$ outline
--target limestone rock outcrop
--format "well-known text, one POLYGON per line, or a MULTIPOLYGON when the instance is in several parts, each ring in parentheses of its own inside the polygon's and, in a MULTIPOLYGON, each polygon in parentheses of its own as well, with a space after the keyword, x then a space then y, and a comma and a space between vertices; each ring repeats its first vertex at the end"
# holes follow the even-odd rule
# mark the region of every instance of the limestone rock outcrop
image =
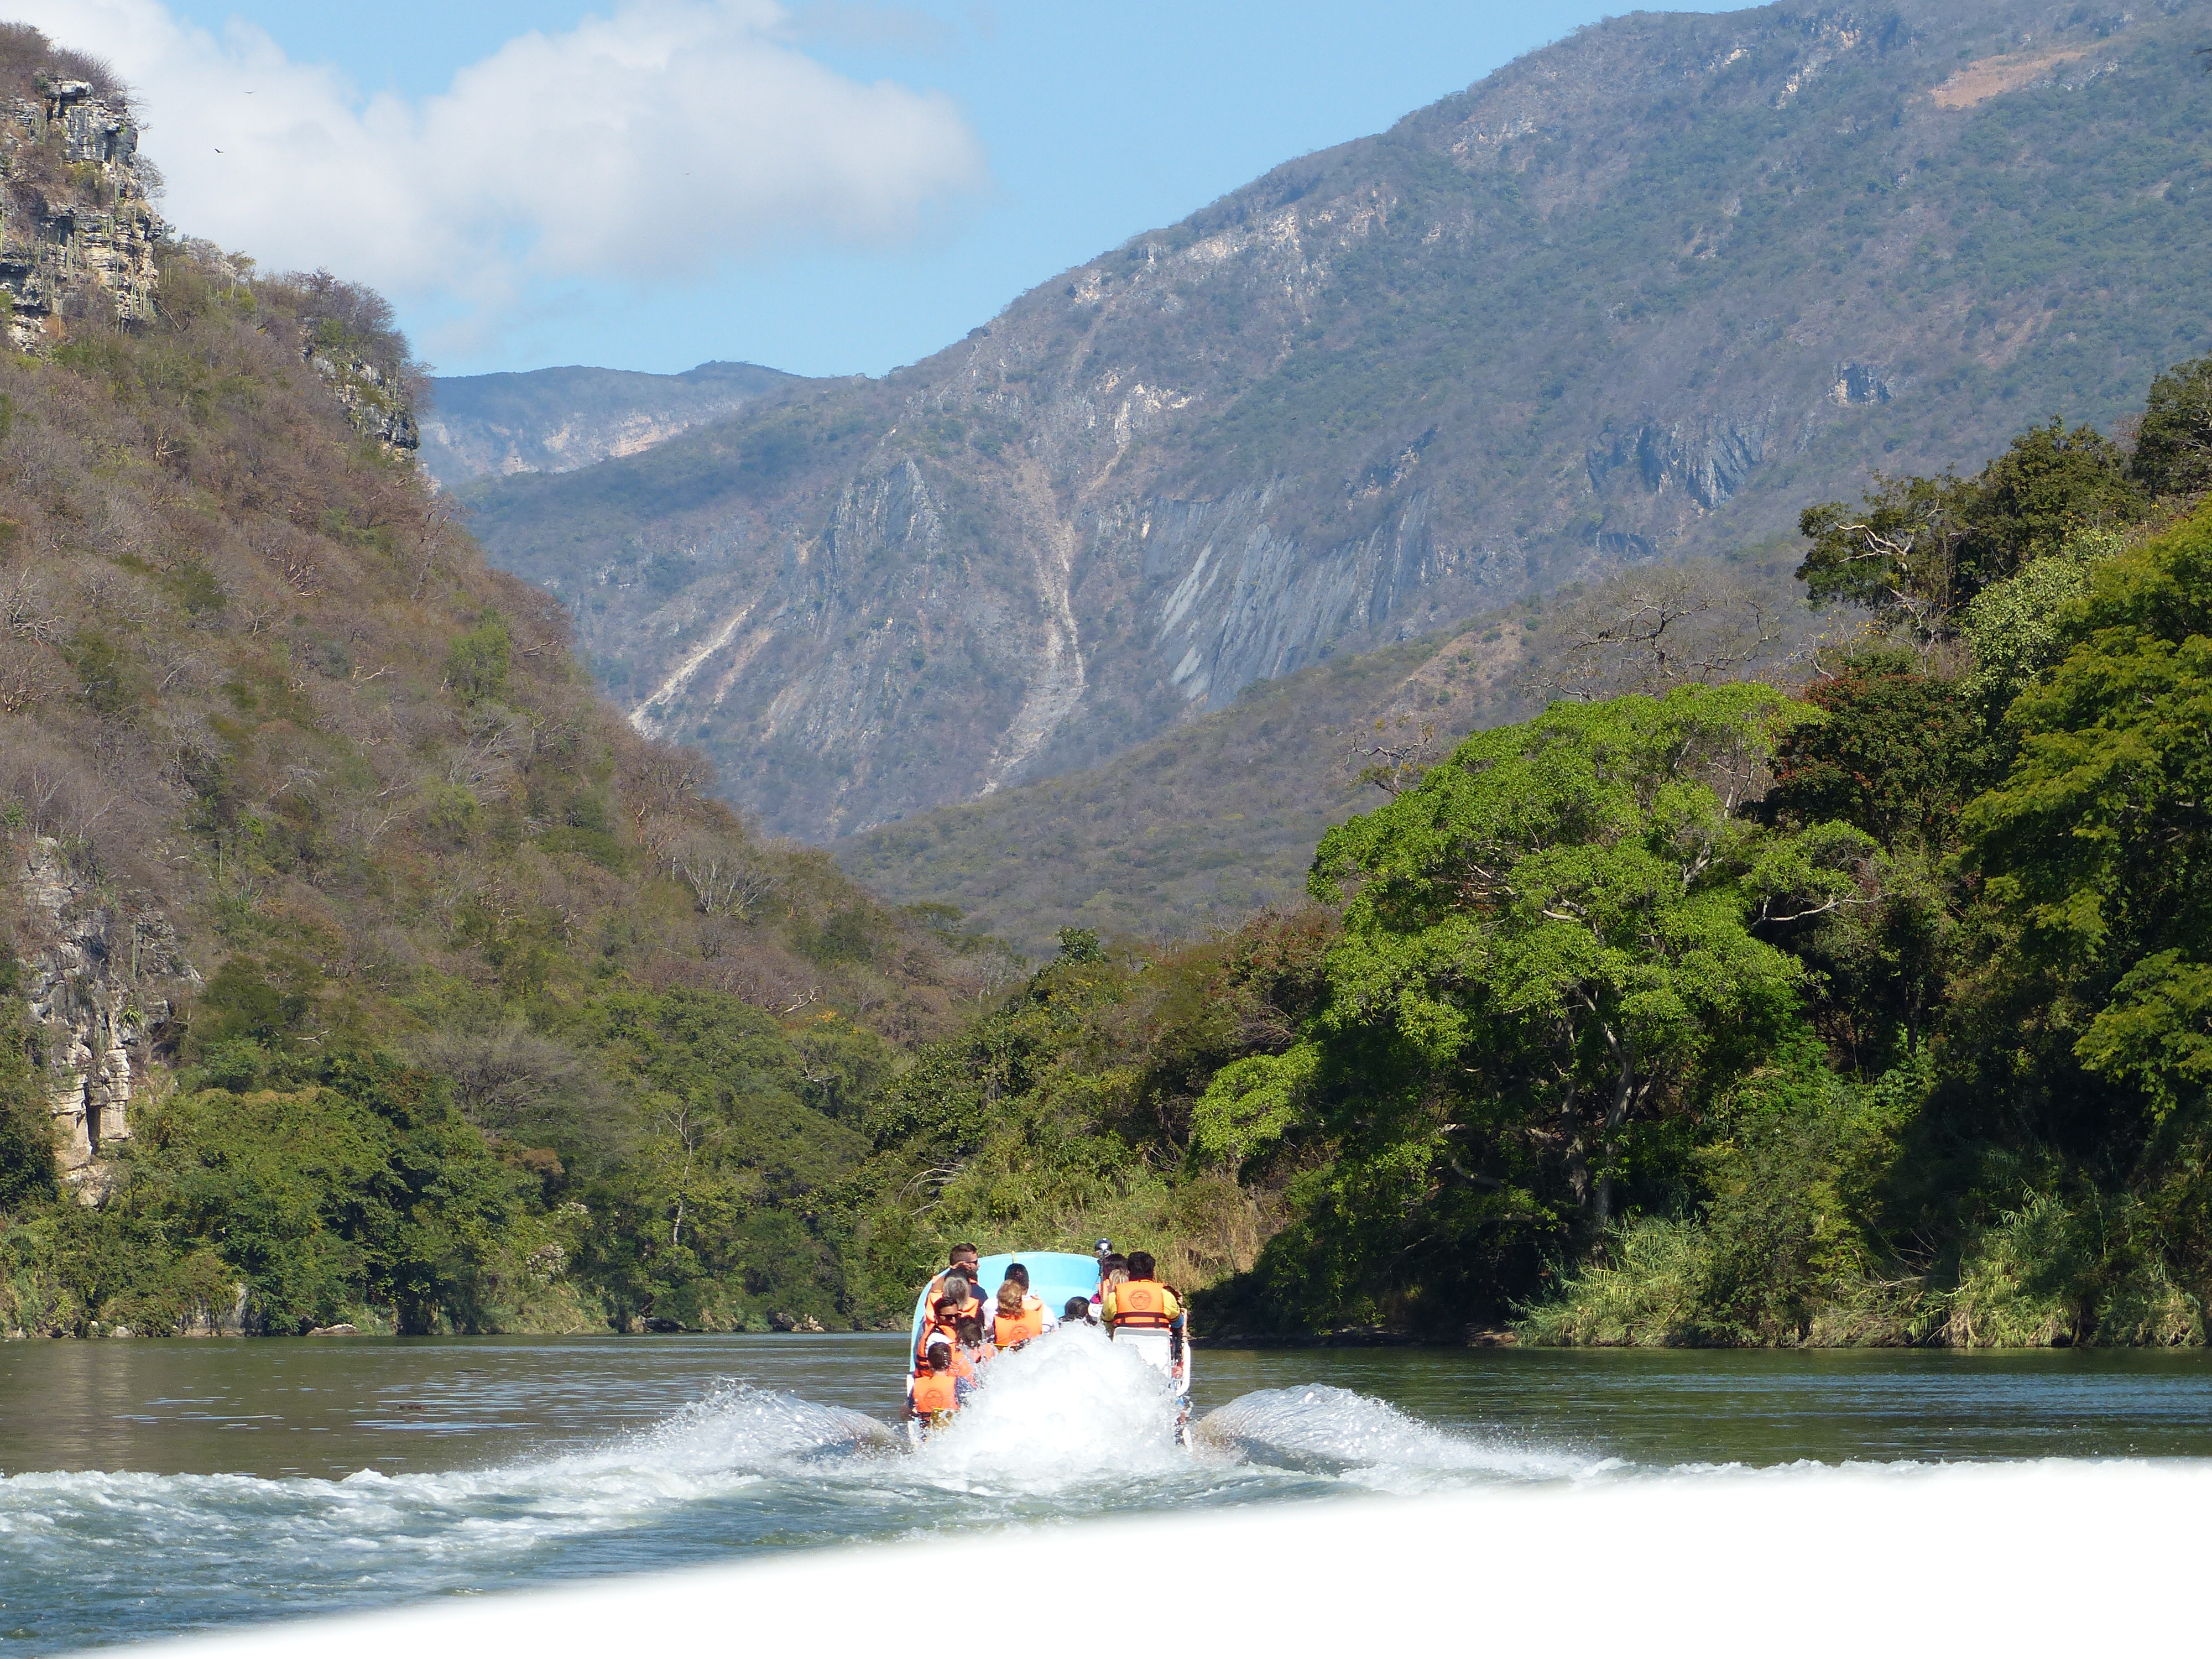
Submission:
POLYGON ((60 842, 41 836, 17 843, 15 878, 25 998, 50 1081, 58 1174, 86 1203, 97 1202, 112 1186, 112 1150, 131 1134, 131 1109, 147 1077, 153 1040, 172 1017, 178 996, 200 982, 166 918, 102 890, 72 868, 60 842))
POLYGON ((357 432, 394 454, 412 457, 420 447, 421 434, 403 387, 393 376, 356 353, 319 349, 311 342, 305 351, 306 361, 328 382, 357 432))
POLYGON ((39 96, 12 100, 0 110, 0 292, 5 297, 0 319, 12 344, 27 350, 66 331, 70 321, 107 315, 124 322, 152 320, 159 281, 154 251, 164 228, 147 201, 148 172, 139 161, 137 129, 127 109, 100 98, 88 81, 42 77, 39 96))

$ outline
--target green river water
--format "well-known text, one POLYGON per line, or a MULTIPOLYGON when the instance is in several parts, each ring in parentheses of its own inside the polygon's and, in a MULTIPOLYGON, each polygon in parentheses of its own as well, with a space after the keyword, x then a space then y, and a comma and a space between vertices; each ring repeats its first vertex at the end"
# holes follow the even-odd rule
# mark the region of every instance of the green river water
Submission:
POLYGON ((1175 1445, 1170 1411, 1130 1359, 1091 1333, 1066 1333, 1008 1361, 953 1431, 911 1455, 885 1430, 897 1401, 901 1339, 860 1335, 647 1339, 18 1342, 0 1347, 0 1652, 53 1652, 185 1630, 953 1528, 1047 1522, 1106 1513, 1439 1492, 1500 1484, 1617 1480, 1727 1465, 2212 1456, 2212 1361, 2197 1352, 1775 1352, 1372 1349, 1199 1350, 1194 1449, 1175 1445))

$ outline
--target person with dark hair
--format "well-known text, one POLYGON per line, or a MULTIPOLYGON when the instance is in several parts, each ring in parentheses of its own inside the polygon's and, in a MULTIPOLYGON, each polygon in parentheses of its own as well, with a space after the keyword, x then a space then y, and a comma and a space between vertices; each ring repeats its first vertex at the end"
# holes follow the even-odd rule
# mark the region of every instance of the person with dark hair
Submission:
POLYGON ((1147 1252, 1132 1251, 1127 1260, 1127 1277, 1103 1294, 1101 1318, 1112 1336, 1120 1340, 1126 1334, 1135 1340, 1149 1362, 1172 1376, 1180 1360, 1186 1320, 1180 1300, 1173 1291, 1156 1279, 1156 1262, 1147 1252))
POLYGON ((993 1335, 996 1346, 1002 1352, 1022 1345, 1057 1327, 1058 1319, 1030 1290, 1030 1277, 1024 1263, 1010 1264, 1000 1290, 994 1312, 993 1335))
POLYGON ((1074 1296, 1068 1298, 1062 1311, 1061 1324, 1063 1328, 1095 1325, 1097 1322, 1092 1313, 1091 1302, 1080 1296, 1074 1296))
POLYGON ((959 1408, 960 1400, 951 1341, 939 1335, 926 1345, 923 1364, 913 1380, 902 1416, 928 1427, 941 1426, 959 1408))
POLYGON ((943 1278, 943 1291, 928 1308, 918 1340, 917 1361, 923 1358, 927 1345, 940 1334, 949 1341, 955 1341, 957 1322, 964 1318, 974 1318, 980 1324, 986 1323, 987 1313, 983 1304, 975 1297, 967 1280, 950 1273, 943 1278))
POLYGON ((963 1406, 982 1380, 981 1372, 997 1351, 985 1336, 980 1321, 971 1316, 962 1316, 956 1321, 952 1358, 958 1400, 963 1406))

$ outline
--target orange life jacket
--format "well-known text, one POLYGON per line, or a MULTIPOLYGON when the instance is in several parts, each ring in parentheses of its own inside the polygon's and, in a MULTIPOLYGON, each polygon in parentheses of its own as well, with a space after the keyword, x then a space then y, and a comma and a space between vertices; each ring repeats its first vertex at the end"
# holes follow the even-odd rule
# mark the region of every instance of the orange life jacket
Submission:
POLYGON ((1042 1335, 1043 1329, 1043 1306, 1041 1299, 1033 1294, 1024 1294, 1019 1316, 1011 1317, 1000 1310, 994 1323, 994 1338, 998 1347, 1002 1350, 1042 1335))
POLYGON ((950 1370, 941 1373, 925 1373, 915 1377, 913 1387, 913 1405, 917 1415, 932 1416, 951 1412, 957 1407, 955 1375, 950 1370))
POLYGON ((1173 1324, 1173 1317, 1166 1310, 1167 1291, 1158 1281, 1149 1279, 1132 1279, 1125 1281, 1114 1291, 1115 1309, 1112 1323, 1117 1328, 1166 1329, 1173 1324))

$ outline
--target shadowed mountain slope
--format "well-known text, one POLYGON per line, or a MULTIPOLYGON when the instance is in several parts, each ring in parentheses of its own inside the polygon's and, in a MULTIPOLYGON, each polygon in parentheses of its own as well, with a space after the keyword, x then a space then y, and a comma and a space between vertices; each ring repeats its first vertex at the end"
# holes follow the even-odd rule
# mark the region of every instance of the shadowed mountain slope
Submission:
POLYGON ((954 906, 965 928, 999 936, 1037 960, 1051 956, 1058 930, 1073 925, 1123 939, 1187 939, 1234 925, 1261 909, 1302 906, 1315 847, 1329 827, 1382 804, 1376 787, 1401 788, 1470 732, 1528 717, 1557 694, 1583 698, 1749 674, 1785 685, 1803 677, 1817 640, 1851 635, 1859 613, 1811 613, 1792 574, 1795 549, 1778 544, 1735 558, 1659 568, 1631 567, 1420 639, 1332 659, 1291 675, 1251 684, 1229 706, 1153 738, 1104 763, 914 816, 836 843, 832 849, 847 872, 898 902, 954 906))

